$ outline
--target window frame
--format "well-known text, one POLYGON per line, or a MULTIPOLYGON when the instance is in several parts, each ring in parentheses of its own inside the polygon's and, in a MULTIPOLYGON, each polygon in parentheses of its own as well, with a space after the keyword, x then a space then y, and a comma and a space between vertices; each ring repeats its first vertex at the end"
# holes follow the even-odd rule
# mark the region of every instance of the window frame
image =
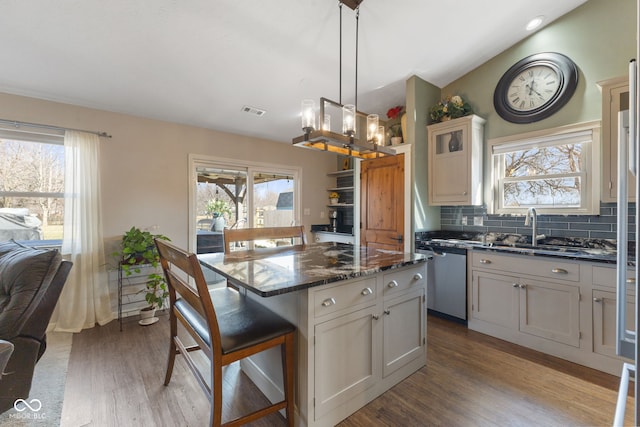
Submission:
MULTIPOLYGON (((196 254, 197 247, 196 236, 197 223, 196 225, 197 201, 196 189, 197 177, 197 168, 201 167, 205 167, 225 169, 241 169, 247 172, 247 186, 249 197, 247 203, 247 208, 248 212, 253 212, 254 208, 254 202, 252 192, 254 182, 253 179, 255 173, 273 173, 293 176, 294 183, 294 220, 296 224, 302 224, 302 204, 301 199, 302 177, 302 171, 300 167, 296 167, 267 163, 256 162, 225 158, 196 154, 189 154, 189 175, 188 179, 189 185, 189 235, 188 240, 189 250, 196 254)), ((248 221, 248 226, 253 227, 253 216, 249 214, 248 221)))
MULTIPOLYGON (((22 124, 19 128, 12 128, 7 125, 2 124, 0 127, 0 139, 25 142, 30 143, 41 143, 51 145, 58 145, 64 147, 64 131, 55 131, 43 132, 42 129, 32 127, 26 124, 22 124)), ((0 197, 31 198, 57 198, 65 200, 65 191, 63 187, 63 192, 44 192, 22 191, 4 191, 0 190, 0 197)), ((53 242, 56 248, 61 239, 44 239, 37 242, 53 242)), ((63 222, 64 220, 64 212, 63 214, 63 222)))
POLYGON ((507 207, 503 206, 504 183, 532 179, 526 178, 504 179, 502 158, 505 153, 518 151, 536 147, 565 145, 576 141, 582 143, 582 172, 544 175, 539 177, 559 178, 581 176, 580 206, 570 207, 553 207, 546 205, 533 205, 539 214, 556 215, 597 215, 600 211, 600 178, 601 174, 600 157, 601 150, 600 127, 600 121, 588 122, 497 138, 488 140, 488 152, 490 171, 489 187, 490 191, 490 202, 487 207, 490 214, 513 214, 518 215, 525 214, 530 206, 514 207, 507 207))

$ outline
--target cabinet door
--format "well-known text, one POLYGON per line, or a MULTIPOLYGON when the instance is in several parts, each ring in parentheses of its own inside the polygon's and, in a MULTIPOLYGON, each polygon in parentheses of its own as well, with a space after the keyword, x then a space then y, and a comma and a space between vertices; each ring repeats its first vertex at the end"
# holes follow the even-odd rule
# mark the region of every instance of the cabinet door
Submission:
POLYGON ((507 328, 516 330, 518 326, 518 279, 513 277, 482 272, 473 271, 472 276, 472 318, 507 328))
POLYGON ((578 286, 522 279, 519 287, 520 315, 520 331, 526 333, 577 347, 579 347, 580 334, 579 327, 579 306, 580 296, 578 286))
MULTIPOLYGON (((593 351, 596 353, 609 356, 616 356, 616 292, 593 290, 593 351)), ((627 312, 626 327, 630 330, 635 330, 635 304, 633 295, 627 295, 627 312)))
POLYGON ((314 351, 315 363, 314 381, 315 387, 315 419, 317 420, 333 409, 359 394, 380 380, 381 376, 380 345, 380 333, 378 325, 379 320, 374 319, 376 305, 325 322, 315 326, 315 347, 314 351))
POLYGON ((383 320, 384 329, 383 336, 383 377, 387 376, 403 366, 419 357, 425 357, 424 349, 425 343, 425 327, 424 288, 403 296, 392 299, 384 303, 383 320))
POLYGON ((470 169, 469 164, 469 145, 470 139, 469 126, 464 125, 456 128, 433 132, 429 139, 430 144, 429 155, 433 160, 430 166, 429 186, 430 190, 430 204, 449 204, 453 202, 469 204, 470 199, 469 178, 470 169))
MULTIPOLYGON (((617 185, 618 181, 617 174, 618 167, 617 165, 618 123, 618 111, 629 110, 629 90, 627 77, 619 79, 613 79, 608 83, 602 85, 602 95, 603 99, 602 108, 602 140, 603 154, 602 195, 601 199, 606 202, 612 202, 617 200, 617 185)), ((630 201, 635 201, 635 181, 630 173, 628 173, 628 197, 630 201)))

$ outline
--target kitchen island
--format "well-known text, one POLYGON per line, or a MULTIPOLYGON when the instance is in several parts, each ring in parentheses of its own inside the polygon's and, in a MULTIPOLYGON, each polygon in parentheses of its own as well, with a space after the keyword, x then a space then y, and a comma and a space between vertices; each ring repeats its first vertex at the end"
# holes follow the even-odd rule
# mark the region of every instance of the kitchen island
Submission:
MULTIPOLYGON (((297 326, 296 400, 296 426, 333 426, 426 364, 426 256, 371 249, 346 244, 318 243, 305 246, 303 250, 285 250, 268 254, 249 253, 245 255, 203 254, 198 256, 202 265, 222 275, 242 292, 286 318, 297 326)), ((283 396, 280 355, 278 349, 262 353, 241 362, 242 369, 273 402, 283 396)))

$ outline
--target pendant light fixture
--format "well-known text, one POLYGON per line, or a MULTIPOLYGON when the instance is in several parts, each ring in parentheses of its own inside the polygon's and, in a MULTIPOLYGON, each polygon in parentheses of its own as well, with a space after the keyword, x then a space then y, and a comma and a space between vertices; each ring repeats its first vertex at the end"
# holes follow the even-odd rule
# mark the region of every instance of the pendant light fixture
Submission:
POLYGON ((396 154, 395 150, 385 145, 384 121, 380 121, 378 115, 364 113, 357 110, 358 45, 359 6, 364 0, 345 0, 339 1, 340 19, 340 47, 339 98, 338 102, 322 97, 320 99, 318 120, 316 121, 315 101, 307 99, 302 101, 302 129, 304 134, 293 139, 293 145, 301 147, 331 152, 346 156, 367 159, 381 157, 396 154), (342 4, 355 11, 356 24, 355 69, 355 104, 342 104, 342 4), (342 133, 332 132, 330 116, 325 110, 327 106, 342 110, 342 133))

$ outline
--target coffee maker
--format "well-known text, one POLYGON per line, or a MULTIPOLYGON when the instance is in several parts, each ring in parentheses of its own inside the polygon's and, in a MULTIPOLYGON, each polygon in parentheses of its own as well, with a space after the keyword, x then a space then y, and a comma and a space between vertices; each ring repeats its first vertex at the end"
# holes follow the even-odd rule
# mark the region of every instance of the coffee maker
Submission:
POLYGON ((332 210, 329 212, 330 224, 330 228, 332 232, 337 232, 338 213, 337 210, 332 210))

